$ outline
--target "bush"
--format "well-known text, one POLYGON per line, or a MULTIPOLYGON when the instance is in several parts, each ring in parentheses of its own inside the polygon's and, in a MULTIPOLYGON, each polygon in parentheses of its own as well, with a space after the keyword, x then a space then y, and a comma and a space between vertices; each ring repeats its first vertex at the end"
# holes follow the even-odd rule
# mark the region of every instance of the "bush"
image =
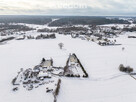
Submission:
POLYGON ((122 64, 120 64, 119 69, 120 71, 124 71, 124 65, 122 64))
POLYGON ((11 90, 16 91, 18 90, 18 87, 16 87, 11 90))
POLYGON ((64 76, 69 77, 70 77, 70 74, 68 74, 64 76))
POLYGON ((132 68, 129 66, 126 67, 126 72, 130 73, 133 72, 133 68, 132 68))
POLYGON ((131 66, 124 67, 122 63, 119 67, 119 70, 122 72, 130 73, 133 72, 133 68, 129 67, 131 66))
POLYGON ((76 77, 72 74, 69 76, 74 77, 76 77))

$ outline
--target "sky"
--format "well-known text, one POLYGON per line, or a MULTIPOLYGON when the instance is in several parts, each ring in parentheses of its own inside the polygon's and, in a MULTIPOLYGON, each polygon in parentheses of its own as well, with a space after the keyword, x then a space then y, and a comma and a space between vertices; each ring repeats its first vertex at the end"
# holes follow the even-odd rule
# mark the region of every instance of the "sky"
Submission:
POLYGON ((119 16, 123 15, 124 16, 135 16, 136 14, 136 0, 0 0, 0 15, 70 15, 77 16, 75 15, 82 16, 119 16))

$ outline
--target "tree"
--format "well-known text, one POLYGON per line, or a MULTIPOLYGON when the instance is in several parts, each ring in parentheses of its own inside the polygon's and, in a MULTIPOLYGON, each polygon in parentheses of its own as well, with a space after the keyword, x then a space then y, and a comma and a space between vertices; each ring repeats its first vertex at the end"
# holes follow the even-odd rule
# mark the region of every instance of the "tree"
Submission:
POLYGON ((122 51, 126 50, 125 49, 125 47, 122 47, 122 51))
POLYGON ((63 43, 59 43, 58 45, 60 49, 62 49, 64 45, 63 43))

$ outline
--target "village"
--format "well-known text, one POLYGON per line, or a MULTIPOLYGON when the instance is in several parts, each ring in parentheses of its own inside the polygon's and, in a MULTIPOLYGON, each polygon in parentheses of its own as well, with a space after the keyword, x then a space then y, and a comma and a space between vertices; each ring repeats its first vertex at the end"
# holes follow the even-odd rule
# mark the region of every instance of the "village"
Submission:
MULTIPOLYGON (((33 28, 26 26, 18 24, 17 25, 22 26, 26 27, 25 28, 21 28, 17 27, 16 28, 16 24, 9 24, 9 28, 10 26, 12 27, 13 25, 13 28, 7 30, 3 28, 0 33, 1 38, 0 42, 3 42, 7 40, 14 39, 18 40, 33 39, 47 39, 52 38, 52 39, 56 38, 55 35, 56 34, 67 35, 69 35, 73 38, 80 38, 78 39, 94 42, 101 46, 121 45, 116 40, 117 37, 122 34, 126 32, 132 32, 136 31, 136 25, 132 25, 130 24, 124 25, 121 27, 117 25, 112 26, 98 25, 79 25, 68 26, 60 27, 54 29, 50 28, 46 28, 40 29, 37 27, 38 28, 33 28), (30 32, 32 31, 37 32, 38 34, 37 36, 27 33, 26 35, 26 32, 30 32), (44 34, 45 33, 47 34, 44 34)), ((135 38, 135 36, 128 36, 128 38, 135 38)), ((3 25, 5 24, 0 24, 3 25)))
MULTIPOLYGON (((28 42, 28 48, 26 48, 26 54, 29 53, 30 54, 24 57, 31 56, 26 60, 31 59, 32 55, 35 56, 35 52, 33 55, 32 52, 36 50, 36 55, 39 56, 40 58, 34 60, 39 60, 40 64, 32 63, 26 67, 20 66, 20 71, 16 74, 14 74, 11 80, 12 86, 11 91, 16 94, 24 90, 32 92, 43 87, 45 92, 53 97, 53 102, 59 102, 60 97, 64 97, 62 93, 67 91, 63 85, 67 82, 66 81, 78 80, 78 82, 83 81, 83 82, 88 80, 95 81, 107 80, 119 78, 121 76, 126 75, 134 80, 136 79, 135 77, 136 73, 135 69, 133 64, 129 64, 127 61, 125 51, 128 50, 124 43, 125 42, 121 42, 120 37, 125 36, 125 40, 135 40, 136 37, 134 33, 135 33, 136 25, 132 24, 116 25, 118 24, 112 25, 75 25, 56 27, 48 27, 47 25, 41 27, 40 25, 35 26, 31 25, 22 24, 16 24, 22 27, 20 28, 15 26, 15 28, 8 30, 5 27, 0 33, 0 46, 3 47, 9 44, 14 44, 19 47, 23 50, 28 42), (116 63, 116 66, 114 66, 115 72, 119 74, 114 74, 108 77, 102 76, 102 78, 92 78, 93 73, 92 72, 96 69, 91 69, 96 66, 99 59, 95 59, 95 52, 88 52, 91 51, 97 51, 101 57, 101 49, 103 49, 103 53, 108 54, 107 59, 99 62, 98 63, 102 63, 96 67, 101 70, 101 64, 105 67, 110 67, 103 63, 113 63, 113 60, 110 62, 107 61, 111 55, 112 51, 106 53, 106 48, 108 52, 109 49, 116 48, 120 49, 118 56, 120 56, 120 61, 116 63), (86 51, 81 47, 88 45, 86 51), (77 43, 82 42, 81 46, 77 43), (96 48, 100 50, 91 50, 96 48), (60 58, 66 59, 61 61, 60 58), (68 41, 72 41, 71 45, 68 41), (55 58, 59 53, 59 57, 55 58), (83 58, 82 54, 85 55, 83 58), (22 44, 22 47, 19 45, 22 44), (32 50, 29 49, 32 48, 32 50), (81 50, 80 52, 81 48, 83 52, 81 50), (45 50, 40 50, 43 49, 45 50)), ((20 50, 18 53, 22 52, 19 56, 25 55, 25 53, 20 50)), ((110 74, 114 73, 111 69, 110 74)), ((13 26, 11 24, 7 26, 13 26)))

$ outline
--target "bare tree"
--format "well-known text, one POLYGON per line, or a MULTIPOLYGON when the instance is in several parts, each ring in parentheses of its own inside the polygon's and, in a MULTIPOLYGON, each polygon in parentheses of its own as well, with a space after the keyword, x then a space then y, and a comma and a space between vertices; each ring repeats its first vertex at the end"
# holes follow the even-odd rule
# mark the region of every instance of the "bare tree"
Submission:
POLYGON ((61 50, 64 46, 64 44, 63 43, 59 43, 58 45, 61 50))
POLYGON ((125 47, 122 47, 122 51, 126 50, 125 49, 125 47))

